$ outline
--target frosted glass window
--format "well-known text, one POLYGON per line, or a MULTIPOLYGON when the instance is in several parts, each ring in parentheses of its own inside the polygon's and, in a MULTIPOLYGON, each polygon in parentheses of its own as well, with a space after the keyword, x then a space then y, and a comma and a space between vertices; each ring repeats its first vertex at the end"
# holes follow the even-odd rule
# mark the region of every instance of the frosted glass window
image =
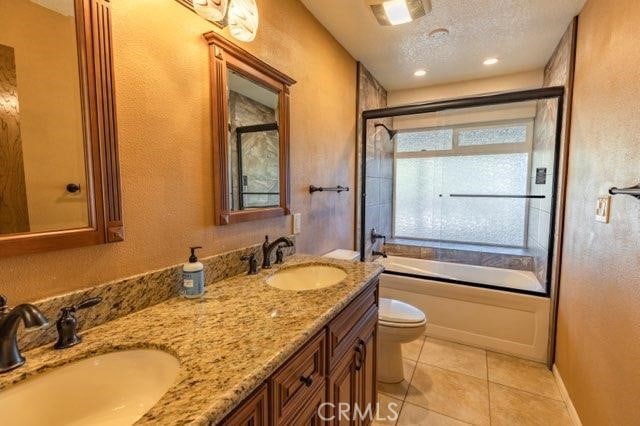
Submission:
POLYGON ((452 149, 453 143, 453 129, 437 129, 435 130, 430 130, 406 132, 402 132, 397 135, 397 146, 396 148, 397 152, 410 152, 427 151, 448 150, 452 149))
POLYGON ((435 158, 411 158, 409 159, 397 159, 396 164, 395 197, 395 235, 402 237, 428 239, 440 239, 441 213, 441 201, 438 196, 441 185, 442 167, 443 163, 435 158))
POLYGON ((523 125, 517 125, 519 126, 503 127, 482 128, 464 129, 460 129, 458 135, 458 144, 461 146, 470 146, 500 144, 525 143, 527 139, 527 126, 523 125))
POLYGON ((526 200, 520 199, 450 197, 450 194, 499 194, 516 195, 527 194, 528 153, 396 159, 395 206, 395 236, 400 237, 523 247, 525 235, 526 200))

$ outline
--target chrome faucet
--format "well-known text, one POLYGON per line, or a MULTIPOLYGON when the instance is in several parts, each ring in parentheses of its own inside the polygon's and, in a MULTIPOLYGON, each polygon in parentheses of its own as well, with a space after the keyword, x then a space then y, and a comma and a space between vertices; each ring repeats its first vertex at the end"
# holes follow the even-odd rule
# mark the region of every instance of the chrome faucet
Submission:
MULTIPOLYGON (((271 268, 271 262, 270 258, 273 250, 277 248, 281 245, 288 247, 293 247, 294 245, 293 241, 285 237, 281 237, 270 243, 268 235, 267 235, 263 244, 262 247, 263 256, 262 269, 267 269, 271 268)), ((280 258, 279 261, 283 261, 280 258)))
POLYGON ((0 373, 7 372, 19 367, 24 364, 25 359, 20 352, 17 341, 17 334, 18 326, 22 320, 27 330, 34 330, 46 327, 48 324, 48 320, 41 311, 31 304, 22 304, 10 309, 6 305, 7 300, 5 296, 0 295, 0 373))

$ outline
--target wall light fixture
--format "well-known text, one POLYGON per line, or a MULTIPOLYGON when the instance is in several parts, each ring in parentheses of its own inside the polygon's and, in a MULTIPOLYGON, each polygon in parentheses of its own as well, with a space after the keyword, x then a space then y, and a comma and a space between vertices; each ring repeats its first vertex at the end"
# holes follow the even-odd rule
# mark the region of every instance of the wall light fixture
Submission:
POLYGON ((232 37, 244 42, 249 42, 254 40, 256 36, 259 24, 259 17, 258 8, 255 0, 176 0, 181 4, 191 9, 204 18, 215 24, 221 28, 229 27, 229 31, 232 37))

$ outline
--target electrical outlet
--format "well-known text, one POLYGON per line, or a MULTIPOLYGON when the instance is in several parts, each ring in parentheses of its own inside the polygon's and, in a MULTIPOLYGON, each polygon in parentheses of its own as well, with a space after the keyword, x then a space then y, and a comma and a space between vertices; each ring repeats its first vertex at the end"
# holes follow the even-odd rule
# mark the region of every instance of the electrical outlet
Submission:
POLYGON ((300 234, 301 230, 301 214, 297 213, 293 215, 292 228, 294 229, 292 230, 294 235, 300 234))
POLYGON ((597 202, 596 215, 596 221, 604 223, 609 223, 610 211, 610 203, 612 197, 608 196, 598 198, 597 202))

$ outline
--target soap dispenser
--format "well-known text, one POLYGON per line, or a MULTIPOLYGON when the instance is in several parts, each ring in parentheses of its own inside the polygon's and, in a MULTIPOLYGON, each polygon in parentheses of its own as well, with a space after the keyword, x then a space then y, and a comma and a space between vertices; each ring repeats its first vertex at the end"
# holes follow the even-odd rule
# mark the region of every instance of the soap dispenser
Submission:
POLYGON ((203 248, 196 245, 196 247, 190 247, 191 253, 188 263, 185 263, 183 267, 182 295, 186 298, 198 298, 204 296, 204 265, 198 261, 195 250, 203 248))

